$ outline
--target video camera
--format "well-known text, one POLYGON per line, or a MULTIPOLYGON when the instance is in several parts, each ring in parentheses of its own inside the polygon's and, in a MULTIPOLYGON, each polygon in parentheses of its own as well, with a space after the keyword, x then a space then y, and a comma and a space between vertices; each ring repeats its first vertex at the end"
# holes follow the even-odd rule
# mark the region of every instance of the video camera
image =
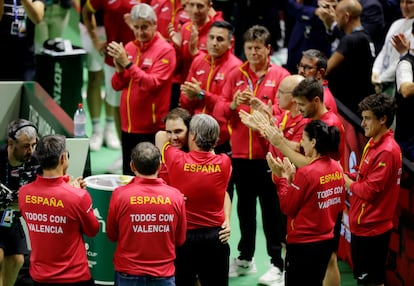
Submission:
POLYGON ((0 183, 0 208, 7 208, 14 200, 17 196, 17 193, 16 193, 12 191, 8 188, 4 184, 0 183))

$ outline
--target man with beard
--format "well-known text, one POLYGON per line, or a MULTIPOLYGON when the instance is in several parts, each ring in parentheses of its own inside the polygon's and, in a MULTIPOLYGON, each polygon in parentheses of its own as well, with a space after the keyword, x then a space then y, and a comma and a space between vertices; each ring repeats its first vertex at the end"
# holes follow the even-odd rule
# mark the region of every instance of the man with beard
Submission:
POLYGON ((26 239, 20 220, 21 213, 19 211, 17 200, 17 193, 21 186, 33 181, 36 177, 37 172, 39 165, 37 161, 33 156, 34 149, 37 143, 37 129, 35 125, 27 120, 19 119, 10 123, 8 127, 8 135, 7 144, 0 147, 0 182, 13 192, 8 198, 10 205, 0 200, 0 285, 11 286, 15 283, 18 273, 24 262, 24 254, 28 254, 26 239))

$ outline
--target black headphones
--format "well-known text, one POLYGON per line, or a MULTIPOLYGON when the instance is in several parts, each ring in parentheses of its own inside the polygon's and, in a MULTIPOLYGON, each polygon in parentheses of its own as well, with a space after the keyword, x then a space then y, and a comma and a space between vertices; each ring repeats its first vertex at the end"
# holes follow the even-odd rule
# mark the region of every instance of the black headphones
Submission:
POLYGON ((36 130, 36 134, 38 131, 37 127, 33 124, 29 122, 22 122, 22 123, 17 125, 15 128, 11 128, 11 129, 8 134, 8 137, 14 140, 16 140, 16 133, 23 128, 28 127, 32 127, 36 130))

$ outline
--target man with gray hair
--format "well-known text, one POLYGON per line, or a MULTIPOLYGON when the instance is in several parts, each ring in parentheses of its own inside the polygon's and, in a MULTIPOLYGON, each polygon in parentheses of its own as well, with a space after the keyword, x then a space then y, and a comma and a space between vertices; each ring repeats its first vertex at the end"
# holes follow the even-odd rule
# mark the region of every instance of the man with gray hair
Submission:
POLYGON ((126 285, 154 285, 161 286, 174 285, 174 262, 176 255, 176 248, 184 243, 186 232, 186 220, 184 199, 180 191, 166 184, 158 175, 161 159, 160 151, 155 145, 149 142, 140 142, 132 151, 130 166, 136 177, 128 185, 117 188, 113 193, 111 197, 107 221, 107 235, 111 241, 117 242, 114 258, 115 274, 115 285, 121 286, 126 285))
POLYGON ((26 239, 20 220, 21 214, 18 207, 17 197, 17 193, 22 186, 35 180, 39 165, 37 160, 33 157, 34 149, 37 143, 37 127, 29 121, 24 119, 19 119, 12 122, 8 125, 8 132, 7 145, 0 146, 0 181, 6 188, 2 188, 2 192, 0 204, 0 285, 11 286, 15 283, 18 273, 24 262, 24 254, 28 254, 26 239), (6 187, 12 192, 7 194, 6 187))
POLYGON ((112 78, 113 89, 122 91, 120 107, 121 117, 123 168, 123 174, 132 174, 129 165, 131 151, 138 143, 147 141, 154 142, 155 133, 164 128, 163 119, 168 114, 170 103, 170 96, 173 72, 176 64, 175 52, 173 47, 157 33, 157 19, 152 7, 146 4, 138 4, 133 7, 130 14, 131 24, 136 40, 130 42, 124 47, 123 43, 111 42, 108 46, 108 53, 113 57, 116 71, 112 78))
POLYGON ((207 285, 228 286, 229 256, 230 252, 229 245, 220 240, 219 233, 225 220, 225 215, 223 207, 227 188, 231 173, 231 160, 226 154, 214 154, 213 150, 217 142, 220 130, 219 125, 214 118, 206 114, 197 114, 191 119, 188 139, 189 153, 186 153, 170 144, 164 131, 157 132, 156 145, 162 150, 163 158, 169 171, 170 185, 175 187, 181 191, 186 200, 187 233, 184 245, 177 248, 176 269, 176 285, 194 285, 197 278, 199 278, 201 285, 207 285))

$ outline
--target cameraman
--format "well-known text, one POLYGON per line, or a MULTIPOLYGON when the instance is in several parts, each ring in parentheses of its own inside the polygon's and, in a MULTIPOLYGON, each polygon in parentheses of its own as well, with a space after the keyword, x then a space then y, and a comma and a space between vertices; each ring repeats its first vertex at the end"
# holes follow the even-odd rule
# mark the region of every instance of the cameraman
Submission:
POLYGON ((10 123, 8 127, 8 135, 7 144, 0 146, 0 182, 13 192, 6 197, 5 192, 2 187, 0 199, 0 286, 12 286, 15 282, 20 269, 24 262, 24 254, 28 254, 26 239, 20 220, 20 214, 17 202, 17 193, 20 187, 35 180, 39 166, 38 161, 32 156, 37 142, 37 129, 35 125, 27 120, 19 119, 10 123))

